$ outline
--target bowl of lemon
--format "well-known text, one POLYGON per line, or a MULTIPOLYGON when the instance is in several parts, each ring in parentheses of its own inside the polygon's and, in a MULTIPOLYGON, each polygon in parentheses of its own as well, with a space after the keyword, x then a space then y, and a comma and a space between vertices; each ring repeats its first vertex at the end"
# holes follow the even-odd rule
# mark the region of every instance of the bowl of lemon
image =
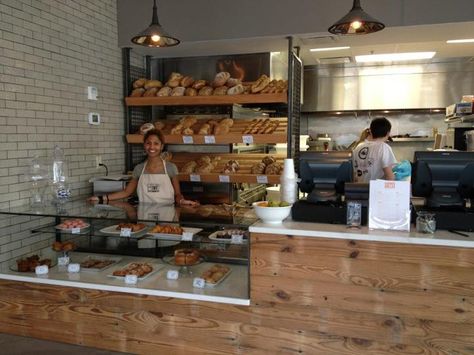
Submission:
POLYGON ((266 223, 280 223, 290 215, 292 205, 287 202, 283 201, 260 201, 258 202, 254 202, 252 205, 257 216, 259 218, 266 223))

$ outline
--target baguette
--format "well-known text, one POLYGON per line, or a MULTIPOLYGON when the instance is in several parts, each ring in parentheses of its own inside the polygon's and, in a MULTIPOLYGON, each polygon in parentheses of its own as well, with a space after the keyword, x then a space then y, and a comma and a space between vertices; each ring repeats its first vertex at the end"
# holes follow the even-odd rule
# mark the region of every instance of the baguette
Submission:
POLYGON ((264 75, 261 75, 253 85, 251 85, 251 93, 257 93, 263 90, 270 82, 270 80, 268 76, 264 75))

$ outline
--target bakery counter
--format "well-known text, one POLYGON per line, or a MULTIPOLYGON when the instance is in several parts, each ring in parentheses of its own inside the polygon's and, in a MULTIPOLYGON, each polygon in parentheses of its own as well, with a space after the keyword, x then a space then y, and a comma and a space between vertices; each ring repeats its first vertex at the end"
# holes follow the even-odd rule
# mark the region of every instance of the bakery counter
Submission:
POLYGON ((279 224, 267 224, 259 221, 248 228, 251 233, 256 233, 280 235, 288 235, 315 238, 349 239, 351 240, 372 241, 426 245, 469 248, 474 248, 474 233, 464 232, 459 234, 444 230, 439 230, 432 234, 416 233, 413 226, 410 232, 395 231, 369 230, 368 227, 354 228, 349 228, 344 225, 327 224, 303 222, 294 221, 289 218, 279 224))
POLYGON ((126 293, 176 298, 181 299, 241 305, 250 305, 248 287, 248 269, 246 265, 238 265, 224 264, 231 271, 215 285, 205 284, 203 288, 193 287, 193 280, 216 264, 206 262, 190 267, 178 276, 177 280, 166 279, 168 270, 178 270, 178 267, 170 265, 160 259, 139 257, 119 256, 72 252, 70 256, 72 263, 80 263, 86 259, 105 260, 112 260, 116 262, 101 271, 93 271, 82 268, 79 272, 68 272, 67 266, 53 266, 46 275, 37 275, 33 272, 18 272, 16 265, 3 268, 0 279, 41 284, 126 293), (125 283, 125 277, 113 276, 114 271, 122 269, 131 263, 146 263, 154 269, 133 285, 125 283))

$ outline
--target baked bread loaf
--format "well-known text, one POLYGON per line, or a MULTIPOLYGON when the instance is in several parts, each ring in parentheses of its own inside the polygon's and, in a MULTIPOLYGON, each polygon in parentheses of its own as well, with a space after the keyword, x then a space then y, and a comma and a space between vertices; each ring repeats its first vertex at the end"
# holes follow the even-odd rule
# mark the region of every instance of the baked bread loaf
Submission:
POLYGON ((199 90, 204 87, 207 86, 207 81, 205 80, 199 80, 195 81, 192 85, 192 89, 193 88, 197 90, 199 90))
POLYGON ((214 169, 215 168, 213 164, 211 163, 205 163, 207 164, 198 165, 194 170, 196 173, 203 174, 211 173, 214 169))
POLYGON ((154 124, 154 128, 157 130, 162 131, 160 130, 164 129, 165 125, 166 124, 160 121, 155 121, 154 124))
POLYGON ((154 124, 150 123, 144 123, 144 124, 140 126, 140 134, 145 135, 147 132, 152 130, 156 128, 155 127, 154 124))
POLYGON ((224 85, 225 86, 220 86, 215 88, 212 95, 219 96, 227 95, 228 87, 224 85))
POLYGON ((213 87, 219 87, 225 85, 227 81, 228 81, 230 77, 230 73, 226 72, 219 72, 221 73, 217 73, 212 84, 213 87))
POLYGON ((143 97, 152 97, 156 96, 157 93, 159 89, 155 87, 147 89, 143 95, 143 97))
POLYGON ((222 119, 219 123, 219 124, 228 125, 230 127, 232 127, 234 123, 234 120, 230 118, 226 118, 222 119))
POLYGON ((276 162, 266 166, 265 170, 265 174, 270 175, 280 175, 283 168, 281 164, 276 162))
POLYGON ((229 87, 229 88, 233 87, 242 83, 240 79, 234 78, 229 78, 226 83, 225 85, 229 87))
POLYGON ((192 174, 197 166, 197 163, 194 161, 190 161, 186 163, 185 163, 181 169, 181 173, 184 174, 192 174))
POLYGON ((264 174, 265 172, 266 165, 262 162, 259 162, 255 164, 251 167, 251 173, 254 174, 264 174))
POLYGON ((179 73, 173 72, 172 72, 166 84, 166 86, 168 86, 172 88, 178 87, 180 85, 182 78, 183 80, 183 75, 179 73))
POLYGON ((244 88, 242 84, 238 84, 238 85, 232 87, 228 89, 227 94, 230 95, 239 95, 244 93, 244 88))
POLYGON ((174 260, 176 265, 181 266, 189 265, 193 265, 199 262, 199 259, 200 255, 198 251, 194 249, 176 249, 174 253, 174 260))
POLYGON ((185 90, 185 88, 181 86, 180 86, 173 88, 173 89, 171 93, 171 96, 184 96, 185 90))
POLYGON ((180 123, 178 124, 174 127, 171 129, 170 134, 181 134, 181 133, 183 130, 184 129, 182 124, 180 123))
POLYGON ((194 83, 194 79, 190 76, 185 76, 181 79, 180 83, 180 87, 181 86, 185 88, 189 87, 194 83))
POLYGON ((208 123, 204 123, 200 128, 198 132, 198 134, 202 135, 206 135, 211 133, 211 127, 208 123))
POLYGON ((193 116, 184 116, 180 121, 181 125, 182 123, 183 128, 188 128, 192 126, 197 123, 197 118, 193 116))
POLYGON ((226 164, 222 172, 222 173, 226 174, 230 174, 235 173, 240 169, 240 165, 238 161, 234 160, 229 160, 226 164))
POLYGON ((168 87, 169 86, 165 86, 158 90, 156 97, 157 96, 170 96, 172 91, 172 88, 168 87))
POLYGON ((212 163, 211 162, 211 158, 208 156, 202 156, 196 161, 198 165, 203 165, 212 163))
POLYGON ((191 87, 189 87, 185 89, 185 94, 183 95, 188 96, 197 96, 198 92, 197 90, 191 87))
POLYGON ((270 82, 269 76, 263 75, 259 77, 255 83, 251 85, 251 93, 257 93, 263 90, 270 82))
POLYGON ((208 96, 212 95, 213 91, 213 88, 210 86, 205 86, 201 88, 198 93, 199 96, 208 96))
POLYGON ((186 135, 194 135, 194 130, 192 128, 188 127, 189 128, 185 128, 183 129, 181 134, 186 135))
POLYGON ((154 88, 158 88, 158 89, 162 87, 163 85, 161 81, 157 80, 147 80, 144 85, 144 88, 147 89, 154 88))
POLYGON ((275 158, 272 156, 267 156, 262 159, 262 163, 266 166, 270 165, 276 162, 275 158))
POLYGON ((135 80, 132 85, 134 89, 139 88, 145 87, 144 86, 147 80, 146 78, 140 78, 136 80, 135 80))
POLYGON ((143 88, 137 88, 133 90, 132 91, 130 95, 132 97, 140 97, 144 94, 146 90, 143 88))
POLYGON ((230 126, 226 124, 221 124, 221 123, 214 127, 214 134, 216 135, 227 134, 230 130, 230 126))

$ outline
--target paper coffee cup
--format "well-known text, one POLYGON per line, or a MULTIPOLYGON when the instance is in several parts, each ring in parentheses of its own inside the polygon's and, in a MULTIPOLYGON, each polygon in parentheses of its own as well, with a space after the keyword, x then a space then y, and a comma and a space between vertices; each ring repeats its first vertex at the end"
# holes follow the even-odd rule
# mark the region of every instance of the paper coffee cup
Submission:
POLYGON ((283 172, 282 176, 286 178, 292 179, 295 178, 294 160, 292 159, 284 159, 284 163, 283 172))

